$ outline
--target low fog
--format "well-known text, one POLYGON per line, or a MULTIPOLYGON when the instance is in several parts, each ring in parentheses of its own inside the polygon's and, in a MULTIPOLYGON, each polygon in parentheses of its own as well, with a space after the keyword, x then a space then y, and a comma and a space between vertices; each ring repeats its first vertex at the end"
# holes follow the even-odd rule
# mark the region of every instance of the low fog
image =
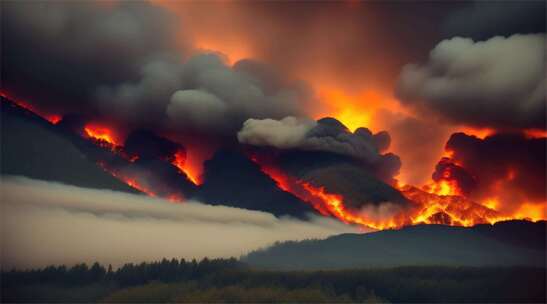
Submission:
POLYGON ((349 226, 332 219, 314 216, 307 222, 290 218, 277 218, 267 213, 220 206, 210 206, 195 202, 174 204, 161 199, 106 190, 90 189, 30 179, 23 177, 3 176, 0 185, 2 213, 1 225, 2 229, 2 268, 27 268, 55 264, 72 264, 80 262, 98 262, 118 266, 124 263, 157 260, 164 257, 171 258, 236 257, 258 248, 267 246, 276 241, 321 238, 340 233, 357 232, 357 228, 349 226))

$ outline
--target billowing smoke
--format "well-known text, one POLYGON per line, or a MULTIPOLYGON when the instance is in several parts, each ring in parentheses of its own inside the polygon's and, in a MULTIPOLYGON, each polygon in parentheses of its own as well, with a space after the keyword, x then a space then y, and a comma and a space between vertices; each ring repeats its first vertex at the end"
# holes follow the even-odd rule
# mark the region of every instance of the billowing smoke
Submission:
MULTIPOLYGON (((454 133, 446 144, 446 149, 452 152, 451 158, 458 164, 459 169, 465 169, 468 174, 459 174, 458 180, 461 185, 471 185, 470 176, 476 180, 477 186, 474 190, 469 187, 470 197, 479 201, 484 201, 488 199, 497 199, 500 203, 498 207, 503 211, 514 211, 520 207, 522 203, 543 204, 547 201, 545 190, 546 178, 546 138, 528 138, 521 134, 497 134, 481 139, 461 133, 454 133)), ((445 163, 441 162, 436 169, 442 169, 445 163)))
MULTIPOLYGON (((172 96, 167 107, 167 114, 171 124, 177 127, 211 130, 232 135, 239 129, 244 121, 249 118, 280 118, 290 115, 303 115, 305 106, 313 99, 310 92, 297 86, 277 87, 271 90, 270 84, 262 81, 250 73, 250 69, 244 70, 238 65, 231 67, 227 66, 218 55, 212 54, 193 56, 183 66, 182 83, 180 87, 172 96)), ((252 65, 253 63, 247 60, 247 65, 252 65)))
POLYGON ((55 1, 57 2, 2 2, 5 17, 2 21, 2 43, 7 46, 2 53, 3 89, 13 96, 29 100, 38 107, 58 114, 81 113, 90 116, 113 119, 121 126, 212 134, 233 135, 247 118, 282 118, 289 115, 303 116, 307 104, 315 100, 311 89, 301 82, 291 82, 287 76, 279 76, 265 65, 249 60, 230 66, 220 53, 197 53, 183 34, 177 15, 159 6, 143 2, 115 2, 111 4, 55 1))
POLYGON ((308 120, 298 120, 297 118, 289 116, 280 120, 268 119, 250 119, 244 122, 242 129, 238 133, 237 135, 239 142, 259 146, 271 146, 282 149, 293 148, 300 146, 310 130, 318 124, 314 121, 308 120))
POLYGON ((443 147, 450 134, 454 132, 454 128, 443 124, 439 124, 439 122, 421 117, 414 117, 383 110, 376 113, 375 118, 384 129, 388 130, 393 140, 390 146, 390 151, 399 156, 402 164, 401 170, 401 174, 396 178, 406 184, 422 185, 431 179, 431 169, 434 168, 436 163, 443 152, 443 147))
POLYGON ((442 158, 435 167, 435 171, 432 175, 432 180, 438 183, 443 181, 452 182, 454 181, 455 190, 456 194, 467 196, 476 188, 477 182, 474 177, 467 172, 464 168, 456 164, 449 158, 442 158))
POLYGON ((397 89, 397 93, 403 102, 415 106, 423 111, 433 111, 452 121, 475 126, 503 128, 534 128, 543 129, 546 123, 545 116, 546 109, 545 94, 545 34, 532 34, 528 35, 515 35, 508 37, 496 37, 478 43, 470 39, 457 37, 440 42, 430 53, 428 63, 421 65, 412 64, 404 67, 401 73, 397 89))
MULTIPOLYGON (((2 9, 5 16, 2 20, 2 41, 4 46, 2 54, 3 88, 23 98, 27 98, 37 105, 59 111, 73 111, 82 110, 89 114, 90 110, 98 110, 94 100, 98 87, 113 85, 132 79, 138 79, 152 72, 159 65, 154 62, 166 63, 177 62, 181 56, 177 52, 186 52, 185 47, 177 44, 176 35, 176 16, 164 10, 142 2, 116 3, 110 6, 89 2, 9 2, 2 2, 2 9)), ((165 84, 161 84, 154 92, 163 91, 165 84)), ((131 87, 124 90, 128 96, 131 92, 131 87)))
POLYGON ((247 120, 238 134, 239 142, 250 145, 253 159, 271 176, 303 200, 312 202, 317 207, 320 203, 313 202, 314 198, 308 195, 323 187, 327 193, 343 194, 344 207, 353 212, 367 214, 368 218, 383 219, 388 213, 393 216, 408 207, 408 201, 396 190, 389 185, 393 182, 393 177, 398 171, 401 164, 397 156, 391 153, 381 154, 390 146, 390 135, 384 131, 374 134, 366 128, 359 128, 353 132, 335 118, 324 118, 315 122, 288 117, 282 120, 247 120), (309 183, 318 189, 306 190, 302 183, 309 183))
POLYGON ((269 245, 276 241, 326 237, 334 234, 352 232, 356 229, 332 219, 321 217, 312 217, 309 222, 288 218, 277 218, 267 213, 220 206, 209 206, 194 202, 178 205, 140 195, 134 195, 104 190, 95 190, 24 178, 4 176, 1 183, 2 204, 2 267, 35 267, 53 264, 67 264, 98 261, 102 263, 117 265, 128 262, 140 262, 168 258, 237 257, 252 250, 269 245))
POLYGON ((307 151, 327 152, 346 156, 360 160, 370 167, 374 168, 388 176, 396 175, 400 167, 400 162, 397 156, 390 153, 386 154, 380 154, 389 148, 391 139, 388 133, 384 131, 374 134, 366 128, 359 128, 352 132, 339 121, 333 118, 324 118, 314 122, 303 120, 299 121, 292 117, 288 117, 278 121, 270 119, 260 120, 247 120, 238 134, 239 142, 259 146, 270 146, 282 149, 297 149, 307 151))

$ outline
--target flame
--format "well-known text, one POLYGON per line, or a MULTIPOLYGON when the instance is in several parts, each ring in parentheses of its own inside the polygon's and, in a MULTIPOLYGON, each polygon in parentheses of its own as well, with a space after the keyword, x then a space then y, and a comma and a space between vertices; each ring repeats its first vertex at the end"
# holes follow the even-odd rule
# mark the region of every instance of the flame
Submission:
POLYGON ((492 224, 498 221, 503 220, 498 212, 483 205, 474 202, 460 195, 440 195, 433 193, 429 193, 412 186, 405 186, 399 189, 404 196, 412 202, 415 206, 414 210, 408 215, 412 224, 424 223, 427 224, 444 224, 460 226, 470 226, 481 223, 488 223, 492 224))
MULTIPOLYGON (((453 178, 452 167, 446 166, 442 172, 440 179, 433 181, 431 181, 426 185, 423 188, 426 192, 442 196, 453 196, 458 195, 462 196, 463 192, 460 187, 457 180, 453 178)), ((446 161, 458 165, 451 159, 446 157, 441 160, 446 161)), ((446 151, 445 155, 449 156, 453 155, 453 151, 446 151)))
POLYGON ((85 133, 88 137, 93 139, 99 142, 106 143, 112 147, 116 146, 120 146, 119 142, 114 133, 111 129, 107 127, 94 124, 87 124, 84 128, 85 133))
POLYGON ((499 205, 499 200, 496 198, 488 198, 482 202, 482 205, 488 208, 493 210, 497 210, 497 209, 499 205))
POLYGON ((387 219, 379 218, 365 212, 351 209, 346 206, 343 195, 329 192, 323 187, 315 186, 309 182, 297 179, 284 173, 280 170, 255 156, 249 158, 257 164, 263 172, 273 179, 281 190, 291 193, 300 199, 308 203, 321 214, 334 217, 345 223, 376 229, 388 229, 399 228, 407 225, 426 224, 440 224, 460 226, 472 226, 476 224, 493 224, 500 221, 515 219, 528 219, 536 221, 546 218, 544 205, 524 205, 515 214, 508 216, 496 211, 498 201, 494 198, 489 199, 482 203, 475 202, 462 195, 455 181, 442 180, 427 187, 423 190, 397 181, 394 186, 410 201, 410 206, 391 216, 387 219))
POLYGON ((300 180, 286 174, 272 166, 261 164, 256 157, 251 156, 251 160, 258 164, 262 172, 263 172, 275 181, 279 188, 294 195, 309 204, 321 214, 327 216, 332 216, 347 224, 352 224, 375 229, 382 229, 395 228, 399 226, 395 221, 391 219, 386 221, 380 220, 374 220, 347 208, 344 203, 344 199, 342 195, 327 192, 324 187, 317 187, 308 182, 300 180))
POLYGON ((5 98, 12 102, 18 106, 39 116, 46 120, 50 123, 55 125, 56 124, 62 120, 62 116, 58 114, 52 114, 44 112, 39 110, 29 102, 19 99, 15 98, 14 96, 10 96, 7 92, 3 91, 0 91, 0 96, 5 98))
POLYGON ((459 131, 462 132, 468 135, 474 136, 480 139, 484 139, 489 136, 494 134, 497 132, 493 129, 489 128, 480 128, 465 127, 459 131))
MULTIPOLYGON (((346 207, 343 194, 329 193, 324 187, 316 186, 309 182, 292 177, 273 166, 266 165, 251 155, 252 160, 260 166, 261 170, 275 181, 279 188, 294 195, 309 204, 321 214, 334 217, 345 223, 377 229, 387 229, 422 223, 429 224, 443 224, 465 226, 470 226, 480 223, 495 223, 499 221, 514 219, 526 219, 537 221, 546 218, 545 202, 540 204, 528 202, 521 204, 519 208, 511 213, 501 213, 499 197, 491 197, 476 203, 464 196, 456 180, 452 179, 450 170, 445 171, 437 182, 432 181, 421 189, 397 181, 394 186, 410 201, 410 207, 386 219, 380 219, 365 212, 346 207)), ((138 156, 125 155, 121 141, 113 129, 97 123, 89 123, 84 128, 84 136, 95 141, 99 145, 115 152, 132 162, 137 160, 138 156)), ((196 185, 202 185, 199 164, 187 161, 198 158, 189 156, 182 150, 176 152, 170 162, 185 174, 196 185)), ((98 162, 102 168, 131 187, 152 197, 159 197, 158 193, 148 187, 137 179, 108 168, 104 163, 98 162)), ((356 114, 342 110, 339 114, 339 119, 352 129, 369 124, 370 113, 361 111, 356 114)), ((40 112, 28 102, 10 98, 7 93, 0 91, 0 95, 12 101, 16 105, 44 118, 52 124, 56 124, 63 118, 59 115, 53 115, 40 112)), ((499 187, 503 187, 501 182, 514 180, 520 174, 513 168, 507 168, 507 173, 501 177, 499 187)), ((175 193, 161 194, 165 199, 175 202, 182 202, 184 197, 175 193)), ((493 131, 484 129, 469 132, 475 136, 483 138, 493 133, 493 131)), ((347 96, 335 92, 333 97, 342 104, 347 96)), ((446 150, 442 156, 452 158, 455 152, 446 150)), ((545 133, 531 133, 527 136, 543 136, 545 133)))
MULTIPOLYGON (((117 179, 123 182, 132 188, 147 195, 151 197, 161 197, 157 193, 142 183, 138 181, 138 179, 120 173, 115 170, 110 168, 105 162, 99 161, 96 163, 105 171, 113 176, 117 179)), ((170 194, 162 198, 171 202, 178 203, 183 202, 184 198, 177 194, 170 194)))
POLYGON ((528 219, 534 221, 538 221, 546 218, 546 206, 545 201, 544 203, 538 204, 525 203, 521 205, 519 209, 516 212, 514 218, 528 219))
POLYGON ((432 182, 424 187, 424 190, 430 193, 442 196, 446 196, 450 195, 452 196, 456 195, 460 195, 460 191, 457 182, 454 180, 450 180, 442 179, 441 181, 437 182, 432 182))
POLYGON ((197 172, 201 172, 194 167, 190 166, 187 160, 187 155, 185 151, 179 149, 174 155, 173 160, 170 162, 175 166, 181 171, 185 173, 189 180, 195 185, 200 185, 204 182, 201 179, 201 175, 197 172))
POLYGON ((124 183, 133 188, 139 191, 144 193, 149 196, 153 197, 157 197, 157 196, 154 192, 143 185, 136 180, 138 179, 128 177, 121 174, 112 169, 109 168, 105 162, 99 161, 96 163, 105 171, 124 183))
POLYGON ((543 138, 547 137, 547 130, 542 129, 540 130, 536 129, 533 129, 529 130, 525 130, 525 136, 528 138, 543 138))
POLYGON ((385 221, 375 221, 366 217, 361 214, 356 214, 345 207, 343 200, 343 196, 338 194, 332 194, 325 191, 324 187, 316 187, 306 182, 301 182, 304 189, 311 195, 321 200, 329 213, 343 222, 349 224, 354 224, 379 230, 391 228, 396 228, 398 225, 393 220, 385 221))

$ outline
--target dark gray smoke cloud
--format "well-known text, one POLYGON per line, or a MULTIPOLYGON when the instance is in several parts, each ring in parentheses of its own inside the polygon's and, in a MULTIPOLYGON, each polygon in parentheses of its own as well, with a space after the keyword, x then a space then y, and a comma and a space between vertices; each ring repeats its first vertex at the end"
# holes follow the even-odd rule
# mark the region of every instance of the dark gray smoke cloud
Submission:
POLYGON ((307 120, 298 120, 292 117, 287 117, 279 121, 270 119, 259 120, 255 119, 247 120, 238 134, 238 140, 242 143, 260 146, 268 146, 283 149, 296 149, 310 151, 328 152, 346 156, 362 161, 367 165, 383 172, 383 176, 392 176, 397 173, 401 165, 398 157, 392 153, 383 154, 389 147, 391 139, 388 133, 384 131, 373 134, 368 128, 359 128, 352 132, 339 121, 333 118, 324 118, 315 122, 307 120))
MULTIPOLYGON (((280 118, 290 115, 304 115, 303 109, 314 99, 310 91, 304 87, 290 85, 278 87, 270 83, 263 77, 255 77, 250 71, 237 64, 233 67, 227 66, 218 55, 212 54, 193 56, 184 64, 181 76, 182 82, 181 88, 173 94, 167 107, 167 114, 172 124, 179 127, 195 127, 203 129, 213 129, 233 132, 237 131, 245 120, 249 118, 280 118)), ((247 60, 245 66, 261 65, 247 60)))
POLYGON ((499 207, 509 211, 517 210, 524 203, 543 205, 547 199, 545 189, 546 181, 546 153, 547 138, 528 138, 521 134, 497 134, 481 139, 461 133, 454 133, 446 144, 446 149, 453 152, 453 159, 467 171, 477 182, 477 187, 470 192, 471 198, 481 200, 496 198, 501 202, 499 207))
POLYGON ((22 2, 4 1, 2 5, 2 70, 3 82, 2 87, 11 93, 30 100, 35 104, 57 111, 97 110, 94 98, 95 92, 101 85, 114 85, 129 79, 136 80, 152 72, 155 62, 176 62, 179 55, 173 51, 185 52, 184 48, 177 45, 175 37, 177 28, 175 16, 161 9, 142 2, 126 2, 116 3, 111 6, 104 6, 91 2, 57 1, 53 2, 35 1, 22 2))
POLYGON ((404 67, 401 73, 396 93, 403 103, 414 106, 425 112, 435 112, 452 121, 482 127, 509 128, 545 128, 546 103, 545 98, 545 34, 532 34, 528 35, 515 35, 508 37, 495 37, 483 42, 475 42, 470 39, 457 37, 440 42, 431 52, 427 64, 411 64, 404 67))
POLYGON ((279 76, 265 65, 247 60, 232 66, 228 65, 220 53, 199 54, 189 47, 176 15, 161 7, 144 2, 116 2, 109 4, 86 2, 43 1, 19 2, 2 2, 3 17, 2 22, 2 89, 43 109, 62 114, 75 113, 111 118, 123 125, 180 130, 196 130, 211 133, 233 134, 247 118, 282 118, 288 115, 302 115, 308 101, 313 102, 314 96, 305 84, 279 80, 289 78, 279 76))

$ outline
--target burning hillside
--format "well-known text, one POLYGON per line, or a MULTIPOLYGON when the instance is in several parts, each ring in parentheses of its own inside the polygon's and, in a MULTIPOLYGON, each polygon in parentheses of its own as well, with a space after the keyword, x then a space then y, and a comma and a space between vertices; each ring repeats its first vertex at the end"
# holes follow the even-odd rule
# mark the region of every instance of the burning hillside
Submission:
MULTIPOLYGON (((232 204, 237 207, 299 217, 310 211, 350 224, 384 229, 426 223, 466 226, 508 219, 545 219, 546 185, 544 35, 535 31, 464 38, 435 32, 444 25, 426 27, 418 40, 408 34, 415 22, 406 8, 394 19, 408 23, 397 29, 396 35, 384 31, 397 25, 385 17, 397 10, 389 4, 371 3, 348 4, 344 2, 321 6, 262 3, 247 7, 236 2, 219 9, 210 4, 123 1, 110 4, 53 2, 42 3, 39 11, 29 3, 2 2, 4 14, 2 61, 3 74, 1 93, 4 100, 39 116, 74 143, 84 155, 113 176, 145 194, 177 201, 198 198, 212 204, 232 204), (259 24, 267 36, 248 30, 259 24), (389 20, 389 27, 368 23, 384 20, 389 20), (409 51, 409 42, 426 42, 409 51), (231 29, 224 35, 218 35, 218 27, 231 29), (295 32, 295 24, 306 24, 295 32), (332 20, 346 20, 333 26, 332 20)), ((450 7, 444 5, 439 12, 427 10, 427 21, 450 7)))
MULTIPOLYGON (((446 153, 447 157, 442 158, 437 166, 430 182, 422 187, 401 184, 395 180, 387 179, 384 187, 389 187, 389 182, 402 196, 405 201, 396 205, 389 201, 395 199, 386 194, 374 204, 364 202, 350 203, 356 196, 351 190, 343 190, 339 193, 331 190, 337 186, 328 180, 322 185, 318 168, 313 169, 311 175, 299 177, 290 173, 294 171, 284 169, 278 162, 285 158, 301 165, 302 156, 284 155, 282 150, 257 149, 251 146, 246 154, 249 160, 258 165, 259 170, 273 180, 278 188, 295 196, 303 203, 309 204, 316 212, 324 216, 334 217, 347 224, 378 229, 399 228, 405 226, 419 224, 442 224, 460 226, 471 226, 484 223, 492 224, 506 219, 520 219, 539 220, 545 218, 543 209, 531 205, 517 209, 512 213, 502 212, 499 200, 493 199, 474 201, 471 196, 479 185, 476 177, 467 172, 460 162, 452 159, 458 155, 454 152, 446 153)), ((124 139, 111 127, 95 122, 82 122, 83 128, 76 133, 84 140, 97 147, 99 153, 94 152, 93 157, 100 167, 128 185, 150 196, 158 196, 177 202, 193 196, 195 192, 208 179, 202 180, 196 177, 202 175, 188 170, 185 166, 187 154, 186 147, 146 130, 134 130, 124 139), (188 186, 180 187, 185 182, 188 186)), ((351 132, 340 126, 327 121, 318 123, 323 133, 327 134, 334 128, 341 132, 351 132)), ((313 163, 321 168, 339 168, 328 164, 316 156, 320 153, 311 151, 304 158, 318 158, 313 163)), ((346 164, 347 170, 367 170, 362 159, 358 163, 346 164)), ((508 176, 504 176, 501 180, 514 180, 516 172, 515 168, 508 176)), ((327 157, 335 157, 339 163, 337 154, 329 150, 327 157)), ((383 169, 376 167, 376 176, 382 176, 383 169)), ((354 157, 343 156, 344 161, 354 157)), ((370 137, 375 139, 380 145, 379 137, 370 137)), ((56 121, 57 127, 65 125, 56 121)), ((22 108, 31 111, 28 106, 22 108)), ((4 102, 12 103, 4 98, 4 102)))
MULTIPOLYGON (((316 186, 309 182, 291 177, 272 167, 261 165, 263 172, 269 175, 284 190, 292 193, 311 205, 321 214, 337 218, 343 222, 376 229, 399 228, 404 226, 420 224, 441 224, 455 226, 472 226, 478 224, 493 224, 500 221, 511 219, 526 219, 535 221, 543 219, 542 213, 532 212, 528 214, 517 213, 513 215, 505 215, 495 210, 495 206, 489 205, 492 201, 488 201, 483 204, 477 203, 462 195, 458 195, 459 191, 457 183, 447 183, 444 179, 426 186, 421 189, 408 185, 397 186, 398 190, 407 198, 410 203, 406 208, 391 213, 388 218, 375 215, 382 206, 378 207, 377 210, 348 208, 344 202, 344 195, 335 193, 330 193, 322 186, 316 186), (442 193, 437 193, 438 189, 442 189, 442 193)), ((385 208, 390 208, 387 203, 385 208)))

